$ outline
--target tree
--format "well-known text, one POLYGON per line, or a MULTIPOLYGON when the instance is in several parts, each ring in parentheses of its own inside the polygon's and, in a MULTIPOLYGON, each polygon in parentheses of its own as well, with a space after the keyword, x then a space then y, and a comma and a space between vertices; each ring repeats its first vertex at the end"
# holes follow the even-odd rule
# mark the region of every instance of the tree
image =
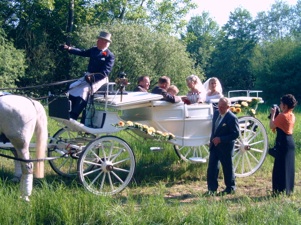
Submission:
POLYGON ((12 42, 6 39, 6 36, 3 30, 3 29, 0 28, 0 75, 1 73, 0 80, 0 87, 3 88, 11 88, 16 87, 15 85, 15 81, 17 81, 22 77, 24 77, 26 68, 24 52, 20 50, 15 49, 12 42))
POLYGON ((261 41, 271 41, 281 39, 290 36, 299 24, 298 23, 298 17, 295 15, 294 8, 289 6, 287 3, 280 1, 276 1, 276 3, 271 6, 271 10, 264 12, 259 12, 254 22, 257 27, 257 35, 261 41))
POLYGON ((244 9, 238 8, 232 13, 231 11, 229 21, 222 27, 223 35, 220 41, 217 45, 213 55, 212 65, 208 72, 209 76, 214 76, 219 77, 225 90, 238 89, 252 89, 254 85, 254 75, 252 74, 250 61, 253 55, 253 52, 257 42, 255 26, 252 22, 252 18, 249 12, 244 9))
POLYGON ((120 22, 129 24, 132 23, 138 24, 146 26, 155 31, 164 32, 168 34, 178 34, 186 24, 186 22, 183 18, 188 14, 190 10, 196 8, 196 4, 191 1, 193 0, 163 0, 159 1, 147 0, 128 0, 124 1, 116 0, 114 1, 95 1, 93 7, 95 10, 95 14, 93 18, 95 19, 95 25, 104 22, 102 18, 107 18, 107 22, 120 22))
MULTIPOLYGON (((76 46, 82 48, 88 48, 95 45, 97 35, 100 29, 108 31, 112 33, 112 43, 110 48, 115 55, 115 64, 112 72, 109 78, 111 82, 116 80, 121 72, 125 72, 131 84, 128 86, 128 90, 133 89, 136 84, 138 77, 142 75, 149 75, 151 79, 151 86, 155 85, 159 77, 165 75, 171 77, 172 83, 177 85, 179 89, 185 92, 186 88, 185 80, 188 75, 193 74, 198 74, 194 67, 194 61, 190 59, 185 47, 182 42, 174 37, 158 32, 152 32, 149 28, 139 25, 114 24, 110 26, 96 27, 86 27, 77 32, 76 33, 76 46)), ((83 57, 72 56, 70 76, 72 78, 80 77, 83 72, 86 68, 88 61, 82 58, 83 57)))
POLYGON ((192 58, 196 61, 195 68, 200 68, 201 72, 206 73, 206 69, 208 65, 211 61, 212 53, 214 51, 219 35, 219 27, 217 23, 210 18, 208 12, 203 12, 201 16, 192 17, 189 22, 187 26, 187 33, 184 35, 182 35, 182 40, 187 44, 187 50, 190 54, 192 58))
POLYGON ((299 89, 300 89, 299 81, 301 77, 301 45, 297 41, 293 41, 288 38, 275 41, 271 43, 267 43, 259 48, 257 48, 255 56, 252 62, 254 70, 258 76, 256 82, 256 88, 263 90, 263 96, 266 101, 270 101, 270 103, 278 103, 280 97, 285 94, 290 93, 294 95, 298 100, 301 96, 299 89))

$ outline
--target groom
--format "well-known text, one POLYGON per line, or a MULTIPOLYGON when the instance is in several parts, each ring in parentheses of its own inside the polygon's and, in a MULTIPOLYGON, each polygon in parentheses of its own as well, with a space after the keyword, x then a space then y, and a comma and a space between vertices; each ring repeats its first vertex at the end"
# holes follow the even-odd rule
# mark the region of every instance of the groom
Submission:
POLYGON ((238 120, 236 116, 229 110, 231 103, 228 98, 222 97, 218 103, 218 109, 219 113, 216 113, 213 119, 212 127, 212 131, 210 139, 210 146, 209 151, 210 151, 208 168, 207 171, 207 179, 208 191, 204 194, 209 195, 215 195, 218 187, 219 161, 221 163, 223 170, 225 186, 227 187, 221 192, 217 194, 220 195, 233 194, 236 188, 235 185, 235 178, 233 166, 232 157, 234 149, 234 144, 236 139, 239 135, 239 129, 238 120))

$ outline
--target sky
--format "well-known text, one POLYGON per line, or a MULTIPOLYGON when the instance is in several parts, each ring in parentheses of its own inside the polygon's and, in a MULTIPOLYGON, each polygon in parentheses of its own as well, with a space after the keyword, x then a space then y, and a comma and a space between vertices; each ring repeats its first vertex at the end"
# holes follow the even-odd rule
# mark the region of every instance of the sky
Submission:
MULTIPOLYGON (((191 12, 189 16, 194 16, 201 15, 202 12, 205 11, 209 12, 211 18, 215 20, 221 27, 227 22, 229 18, 230 12, 234 12, 235 8, 241 7, 248 10, 251 14, 254 19, 259 11, 266 11, 270 10, 272 4, 274 4, 277 0, 194 0, 194 2, 198 4, 199 7, 191 12)), ((296 5, 297 0, 282 0, 290 5, 296 5)))

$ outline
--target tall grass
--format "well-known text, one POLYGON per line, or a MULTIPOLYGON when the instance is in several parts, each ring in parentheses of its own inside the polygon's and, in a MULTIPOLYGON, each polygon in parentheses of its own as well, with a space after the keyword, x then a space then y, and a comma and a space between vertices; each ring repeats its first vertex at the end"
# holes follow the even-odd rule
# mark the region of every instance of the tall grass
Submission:
MULTIPOLYGON (((171 145, 167 144, 163 145, 164 150, 157 152, 153 152, 148 149, 157 143, 134 138, 125 132, 121 132, 116 134, 127 141, 131 146, 135 154, 137 165, 133 182, 121 193, 114 196, 97 196, 85 190, 77 179, 67 179, 56 175, 46 162, 46 178, 39 180, 35 180, 33 192, 30 203, 19 200, 19 184, 11 183, 10 180, 13 175, 13 165, 11 160, 4 159, 0 161, 1 168, 0 191, 0 224, 111 224, 218 224, 301 224, 301 202, 300 180, 301 176, 300 157, 300 126, 297 121, 295 129, 295 139, 297 148, 296 165, 296 179, 295 194, 289 197, 281 196, 276 198, 270 197, 271 183, 271 174, 273 158, 268 155, 263 165, 255 174, 249 177, 236 179, 238 188, 236 195, 221 197, 202 197, 203 193, 206 189, 206 174, 207 164, 190 164, 179 161, 171 145)), ((276 135, 268 129, 268 118, 269 110, 267 106, 260 106, 257 117, 267 129, 271 146, 276 135)), ((49 131, 52 135, 58 128, 55 122, 50 119, 49 126, 49 131)), ((300 119, 300 112, 297 108, 295 115, 300 119)), ((222 175, 219 183, 223 185, 222 175)))

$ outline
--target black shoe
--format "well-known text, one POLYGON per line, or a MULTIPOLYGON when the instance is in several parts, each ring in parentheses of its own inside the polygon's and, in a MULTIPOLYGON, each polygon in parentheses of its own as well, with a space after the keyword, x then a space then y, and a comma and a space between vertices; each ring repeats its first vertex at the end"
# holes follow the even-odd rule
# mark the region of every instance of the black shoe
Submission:
POLYGON ((215 196, 217 195, 216 191, 208 191, 203 194, 204 197, 215 196))
POLYGON ((216 195, 220 196, 223 196, 228 195, 235 194, 235 190, 224 190, 220 192, 216 195))

